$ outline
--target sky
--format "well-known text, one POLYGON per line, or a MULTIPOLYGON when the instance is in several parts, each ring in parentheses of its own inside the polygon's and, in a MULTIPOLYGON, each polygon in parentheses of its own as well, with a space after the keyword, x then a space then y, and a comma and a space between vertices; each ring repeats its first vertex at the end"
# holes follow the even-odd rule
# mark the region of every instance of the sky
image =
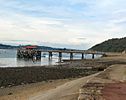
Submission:
POLYGON ((96 44, 112 38, 118 38, 125 37, 126 35, 126 1, 124 0, 0 0, 0 43, 17 45, 22 44, 29 44, 40 45, 56 47, 72 48, 81 49, 86 49, 96 44))

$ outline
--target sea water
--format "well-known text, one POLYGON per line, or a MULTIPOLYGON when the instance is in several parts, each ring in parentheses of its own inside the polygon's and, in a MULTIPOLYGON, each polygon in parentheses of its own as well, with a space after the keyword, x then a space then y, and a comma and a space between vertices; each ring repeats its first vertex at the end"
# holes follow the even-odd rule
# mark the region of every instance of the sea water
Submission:
MULTIPOLYGON (((20 59, 17 58, 17 50, 15 49, 0 49, 0 67, 21 67, 32 66, 36 66, 51 65, 59 64, 57 63, 58 61, 58 53, 53 53, 53 56, 51 60, 48 59, 48 53, 42 53, 41 56, 41 60, 39 61, 28 60, 20 59)), ((63 53, 62 55, 62 59, 70 59, 70 54, 63 53)), ((74 54, 73 57, 75 59, 81 59, 81 54, 74 54)), ((88 54, 86 55, 85 56, 86 59, 91 59, 92 55, 88 54)), ((99 56, 95 56, 95 58, 101 57, 99 56)))

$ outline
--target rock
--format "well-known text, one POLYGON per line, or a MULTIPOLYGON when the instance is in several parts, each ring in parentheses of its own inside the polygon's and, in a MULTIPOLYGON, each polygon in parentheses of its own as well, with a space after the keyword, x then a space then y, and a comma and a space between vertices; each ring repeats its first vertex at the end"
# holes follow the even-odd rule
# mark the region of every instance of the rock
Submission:
POLYGON ((14 93, 8 93, 8 95, 12 95, 14 93))

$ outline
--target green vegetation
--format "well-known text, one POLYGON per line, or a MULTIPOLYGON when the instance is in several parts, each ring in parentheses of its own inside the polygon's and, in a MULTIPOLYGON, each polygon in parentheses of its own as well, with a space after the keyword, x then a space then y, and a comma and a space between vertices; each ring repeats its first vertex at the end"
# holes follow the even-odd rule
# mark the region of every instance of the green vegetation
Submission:
POLYGON ((97 51, 110 52, 124 52, 122 51, 126 50, 126 37, 122 38, 118 38, 110 39, 106 41, 96 45, 89 49, 92 50, 97 51))

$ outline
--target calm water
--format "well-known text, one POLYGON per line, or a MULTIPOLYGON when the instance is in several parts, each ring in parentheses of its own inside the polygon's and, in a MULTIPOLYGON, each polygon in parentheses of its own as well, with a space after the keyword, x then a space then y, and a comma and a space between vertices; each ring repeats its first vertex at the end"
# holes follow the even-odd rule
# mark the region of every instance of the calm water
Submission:
MULTIPOLYGON (((0 67, 20 67, 29 66, 33 66, 48 65, 52 65, 57 64, 58 60, 58 55, 57 53, 53 54, 53 59, 51 60, 48 59, 48 53, 44 53, 44 54, 42 53, 41 61, 38 61, 34 62, 31 60, 22 60, 24 59, 20 60, 16 58, 17 51, 15 50, 0 49, 0 67)), ((74 54, 74 59, 81 59, 81 54, 74 54)), ((69 59, 69 54, 63 54, 63 58, 61 59, 69 59)), ((91 59, 91 55, 86 55, 84 56, 88 59, 91 59)), ((97 58, 100 56, 95 56, 95 58, 97 58)))

